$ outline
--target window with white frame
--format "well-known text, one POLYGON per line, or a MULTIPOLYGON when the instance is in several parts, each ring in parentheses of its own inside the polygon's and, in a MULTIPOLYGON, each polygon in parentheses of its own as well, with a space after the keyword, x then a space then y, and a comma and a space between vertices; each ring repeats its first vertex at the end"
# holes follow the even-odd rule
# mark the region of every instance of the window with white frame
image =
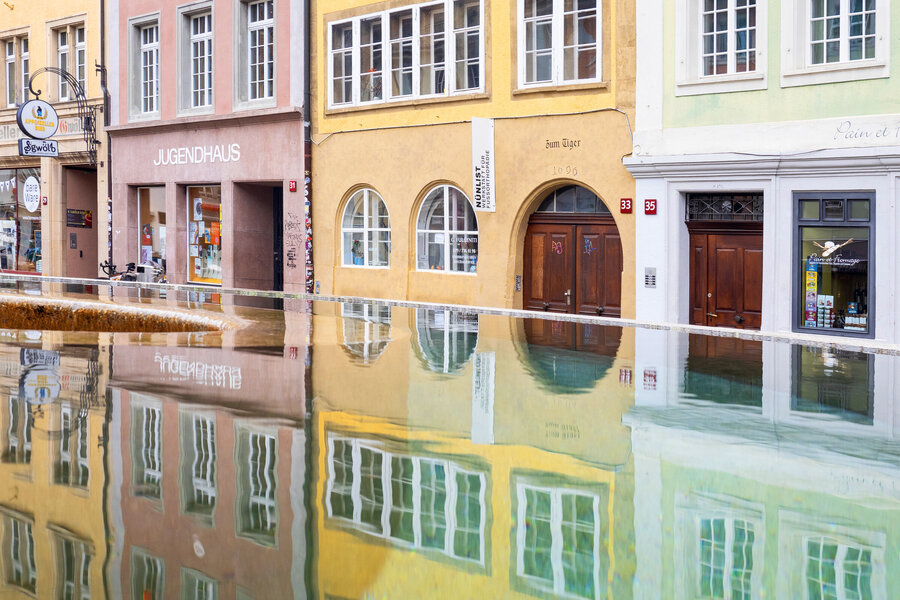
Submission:
POLYGON ((274 434, 243 429, 238 431, 238 500, 235 504, 237 520, 237 530, 240 535, 263 545, 271 546, 275 544, 278 520, 277 505, 277 440, 274 434))
POLYGON ((181 598, 184 600, 216 600, 219 598, 217 581, 195 570, 182 567, 182 591, 181 598))
POLYGON ((55 597, 69 600, 90 600, 90 568, 92 555, 89 543, 55 531, 53 536, 56 548, 57 593, 55 597))
POLYGON ((477 269, 478 253, 478 229, 477 220, 473 207, 464 193, 457 188, 449 185, 440 185, 427 194, 419 210, 417 221, 417 269, 422 270, 433 270, 463 273, 475 273, 477 269))
POLYGON ((416 309, 416 328, 418 345, 427 367, 433 372, 447 374, 458 372, 471 358, 477 346, 478 334, 478 315, 446 310, 416 309))
MULTIPOLYGON (((68 29, 61 29, 56 31, 57 51, 57 67, 63 71, 69 72, 69 56, 70 52, 69 39, 69 33, 68 29)), ((59 77, 59 100, 70 100, 70 92, 68 82, 64 77, 59 77)))
POLYGON ((4 44, 5 70, 6 106, 10 107, 15 106, 17 97, 17 71, 15 47, 15 40, 7 40, 4 44))
POLYGON ((485 561, 486 511, 486 474, 445 459, 392 452, 369 440, 333 436, 328 439, 328 476, 326 491, 326 505, 328 517, 348 524, 356 530, 388 540, 400 546, 416 550, 433 552, 482 565, 485 561))
POLYGON ((190 52, 190 81, 191 107, 196 108, 210 106, 212 102, 213 80, 213 40, 212 17, 211 11, 189 16, 189 22, 190 34, 189 38, 190 52))
POLYGON ((134 476, 135 495, 150 498, 161 499, 162 462, 161 433, 162 412, 160 407, 135 405, 132 411, 132 465, 134 476))
POLYGON ((699 526, 699 565, 698 594, 704 598, 718 598, 740 600, 753 598, 751 579, 753 572, 753 547, 756 535, 753 523, 741 519, 723 518, 701 518, 699 526))
POLYGON ((581 83, 600 81, 602 44, 601 25, 601 3, 596 0, 518 0, 519 30, 518 41, 519 87, 581 83))
POLYGON ((185 513, 208 519, 212 517, 217 503, 217 452, 215 416, 185 412, 180 415, 182 452, 181 473, 182 505, 185 513))
POLYGON ((163 559, 151 555, 135 548, 132 552, 131 563, 132 598, 140 598, 144 600, 163 600, 164 596, 165 574, 165 565, 163 559))
POLYGON ((86 83, 86 47, 85 26, 79 26, 74 28, 75 42, 75 71, 74 76, 82 89, 83 93, 87 94, 86 83))
POLYGON ((482 90, 484 65, 483 14, 481 0, 445 0, 360 16, 329 25, 329 106, 335 107, 476 92, 482 90))
POLYGON ((263 0, 247 4, 248 18, 248 41, 249 53, 248 62, 249 74, 248 78, 249 90, 248 99, 254 100, 274 97, 274 83, 275 79, 274 66, 274 0, 263 0))
POLYGON ((517 482, 516 574, 519 578, 542 591, 567 596, 595 599, 607 595, 601 592, 605 577, 601 580, 600 536, 601 526, 600 497, 595 493, 559 487, 550 487, 517 482))
POLYGON ((387 305, 380 305, 365 303, 355 303, 343 302, 341 308, 343 339, 343 347, 355 358, 364 364, 374 363, 384 351, 391 340, 391 307, 387 305))
POLYGON ((30 96, 29 86, 30 82, 30 61, 29 38, 27 37, 23 37, 20 42, 21 52, 20 58, 21 62, 22 84, 22 103, 28 100, 30 96))
POLYGON ((756 0, 704 0, 701 16, 702 21, 701 66, 702 75, 706 76, 750 72, 756 70, 756 0))
POLYGON ((54 468, 54 483, 64 485, 86 489, 88 485, 90 473, 88 451, 88 424, 86 419, 80 418, 77 413, 73 415, 73 411, 71 405, 64 405, 61 409, 60 417, 61 421, 61 435, 54 468))
POLYGON ((390 219, 385 203, 378 193, 370 189, 361 189, 353 194, 347 202, 342 219, 342 246, 343 264, 349 266, 384 267, 389 266, 390 252, 390 219))
POLYGON ((809 56, 811 65, 862 60, 875 58, 876 42, 876 0, 810 0, 810 47, 809 56))
POLYGON ((159 27, 156 23, 140 27, 139 31, 140 81, 140 112, 145 113, 155 113, 159 111, 159 27))
POLYGON ((804 541, 805 569, 809 598, 833 598, 837 600, 848 600, 874 597, 872 584, 873 564, 872 550, 858 544, 848 543, 824 536, 809 536, 804 541))
POLYGON ((33 417, 24 398, 12 395, 9 398, 7 427, 3 431, 5 438, 0 456, 0 461, 6 463, 29 464, 31 457, 31 446, 33 417))
POLYGON ((34 522, 23 514, 7 514, 3 520, 4 529, 2 558, 5 583, 11 586, 33 594, 36 590, 37 574, 37 566, 35 558, 35 549, 33 533, 34 522))

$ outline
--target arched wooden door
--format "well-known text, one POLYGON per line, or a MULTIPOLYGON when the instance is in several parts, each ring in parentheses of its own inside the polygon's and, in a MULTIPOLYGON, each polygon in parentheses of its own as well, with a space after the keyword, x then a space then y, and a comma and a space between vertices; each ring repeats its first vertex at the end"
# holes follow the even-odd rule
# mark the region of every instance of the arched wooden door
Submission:
POLYGON ((530 218, 525 240, 523 281, 524 307, 529 310, 617 317, 621 315, 621 292, 622 250, 620 236, 611 214, 601 199, 589 190, 579 186, 567 186, 551 192, 530 218))

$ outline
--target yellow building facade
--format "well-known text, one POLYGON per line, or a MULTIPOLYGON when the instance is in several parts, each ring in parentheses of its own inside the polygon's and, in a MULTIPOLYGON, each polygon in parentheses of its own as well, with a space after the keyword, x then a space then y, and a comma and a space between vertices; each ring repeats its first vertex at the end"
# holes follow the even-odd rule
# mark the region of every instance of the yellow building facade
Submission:
POLYGON ((0 5, 0 58, 4 67, 0 80, 0 270, 61 276, 97 277, 99 262, 106 259, 108 246, 107 159, 101 79, 94 65, 102 64, 100 3, 82 0, 67 2, 12 2, 0 5), (46 66, 67 71, 84 91, 84 102, 80 109, 76 86, 55 74, 46 72, 35 77, 33 89, 59 113, 59 129, 52 138, 59 143, 59 156, 55 158, 25 158, 19 156, 18 139, 25 137, 16 124, 17 107, 34 96, 26 86, 31 76, 46 66), (30 176, 40 183, 40 205, 25 202, 24 187, 30 176), (91 116, 87 126, 84 116, 91 116))
POLYGON ((630 211, 635 185, 620 160, 632 149, 631 128, 634 105, 634 5, 607 1, 547 2, 477 0, 432 2, 345 0, 313 3, 311 47, 313 138, 311 195, 315 276, 320 292, 627 317, 634 315, 634 219, 630 211))

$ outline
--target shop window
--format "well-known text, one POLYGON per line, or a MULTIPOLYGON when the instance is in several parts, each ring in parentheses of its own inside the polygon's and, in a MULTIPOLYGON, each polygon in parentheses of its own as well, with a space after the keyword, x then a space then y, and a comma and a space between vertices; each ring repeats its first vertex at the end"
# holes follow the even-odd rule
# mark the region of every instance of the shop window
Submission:
POLYGON ((238 534, 266 546, 275 546, 278 520, 277 501, 277 440, 275 435, 247 430, 238 430, 237 470, 238 474, 238 497, 235 505, 238 534))
POLYGON ((341 309, 343 336, 343 346, 353 357, 363 364, 372 364, 379 358, 391 341, 391 307, 387 305, 377 305, 365 303, 346 303, 341 303, 341 309))
POLYGON ((478 335, 478 315, 468 314, 445 310, 416 309, 416 329, 419 349, 428 368, 434 372, 448 374, 458 372, 471 358, 477 345, 478 335))
POLYGON ((481 91, 483 85, 484 57, 483 22, 481 0, 446 0, 441 2, 364 15, 328 25, 330 57, 329 65, 329 107, 335 107, 481 91))
POLYGON ((165 269, 166 263, 166 202, 165 187, 160 186, 140 188, 137 189, 139 222, 140 227, 139 236, 139 255, 141 264, 158 263, 165 269))
POLYGON ((486 517, 486 475, 451 461, 390 451, 366 440, 330 436, 328 443, 329 476, 326 489, 327 516, 368 535, 385 539, 403 548, 437 554, 478 564, 484 564, 486 517))
POLYGON ((87 489, 89 480, 90 471, 89 467, 88 424, 81 414, 73 413, 71 405, 63 405, 60 411, 60 437, 56 451, 54 470, 54 483, 78 488, 87 489))
POLYGON ((163 560, 136 548, 132 550, 131 563, 132 598, 139 598, 143 600, 163 600, 164 596, 165 574, 165 564, 163 560))
POLYGON ((181 441, 181 490, 183 511, 211 524, 217 501, 217 445, 215 417, 185 412, 180 415, 181 441))
POLYGON ((836 421, 872 425, 874 421, 874 372, 872 355, 863 354, 836 349, 828 349, 794 345, 794 359, 793 393, 791 399, 791 410, 800 415, 824 421, 836 421))
POLYGON ((197 571, 182 567, 182 593, 181 598, 185 599, 202 600, 216 600, 219 598, 217 581, 197 571))
POLYGON ((0 551, 3 561, 3 570, 5 582, 8 586, 33 595, 36 591, 37 577, 38 573, 35 557, 35 548, 33 531, 34 525, 33 519, 19 513, 10 512, 3 517, 3 545, 0 551))
POLYGON ((798 329, 829 333, 873 335, 872 308, 868 294, 872 288, 873 264, 870 217, 875 196, 868 194, 797 194, 796 201, 798 260, 798 329))
POLYGON ((538 85, 555 85, 599 81, 601 77, 600 61, 602 48, 600 31, 601 15, 600 3, 594 0, 518 0, 519 35, 518 48, 519 77, 520 87, 528 87, 538 85))
POLYGON ((134 492, 135 496, 157 499, 162 499, 162 449, 161 428, 162 412, 159 406, 134 405, 132 409, 132 465, 134 492))
POLYGON ((20 169, 16 170, 0 170, 0 269, 40 273, 42 269, 41 228, 41 205, 32 199, 39 197, 40 193, 29 193, 26 200, 26 185, 39 187, 40 169, 20 169))
POLYGON ((89 542, 76 538, 66 531, 51 526, 53 530, 53 538, 55 547, 57 582, 56 598, 86 600, 91 599, 90 580, 90 569, 92 557, 91 547, 89 542))
POLYGON ((8 408, 5 412, 6 422, 2 430, 4 437, 2 441, 2 453, 0 459, 3 463, 30 464, 31 460, 32 428, 33 418, 25 399, 10 394, 8 404, 8 408))
POLYGON ((351 266, 385 267, 389 265, 390 249, 390 223, 389 216, 385 203, 378 193, 370 189, 364 189, 356 192, 351 196, 345 208, 342 221, 342 252, 344 265, 351 266))
POLYGON ((221 260, 221 187, 217 186, 187 187, 187 204, 189 228, 188 235, 188 280, 192 282, 215 284, 222 285, 221 260))
POLYGON ((417 223, 417 269, 422 270, 433 270, 463 273, 475 273, 477 269, 478 253, 478 226, 474 209, 465 194, 457 188, 446 185, 442 185, 429 192, 420 208, 417 223))

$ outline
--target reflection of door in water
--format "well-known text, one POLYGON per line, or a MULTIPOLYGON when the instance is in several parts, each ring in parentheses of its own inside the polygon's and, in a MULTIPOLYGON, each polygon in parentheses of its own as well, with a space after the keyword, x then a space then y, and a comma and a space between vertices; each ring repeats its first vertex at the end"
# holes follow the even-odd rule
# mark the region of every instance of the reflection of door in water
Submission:
POLYGON ((683 390, 686 395, 717 403, 762 407, 762 342, 757 340, 745 340, 737 338, 700 335, 691 335, 688 344, 689 352, 685 366, 683 385, 683 390))
POLYGON ((585 188, 569 186, 551 193, 531 217, 525 239, 523 288, 525 309, 618 317, 621 313, 620 299, 621 293, 622 250, 618 232, 611 215, 600 198, 585 188))
POLYGON ((693 230, 690 237, 691 259, 691 323, 712 326, 723 326, 750 329, 759 329, 761 325, 762 242, 762 232, 740 230, 714 233, 693 230))

